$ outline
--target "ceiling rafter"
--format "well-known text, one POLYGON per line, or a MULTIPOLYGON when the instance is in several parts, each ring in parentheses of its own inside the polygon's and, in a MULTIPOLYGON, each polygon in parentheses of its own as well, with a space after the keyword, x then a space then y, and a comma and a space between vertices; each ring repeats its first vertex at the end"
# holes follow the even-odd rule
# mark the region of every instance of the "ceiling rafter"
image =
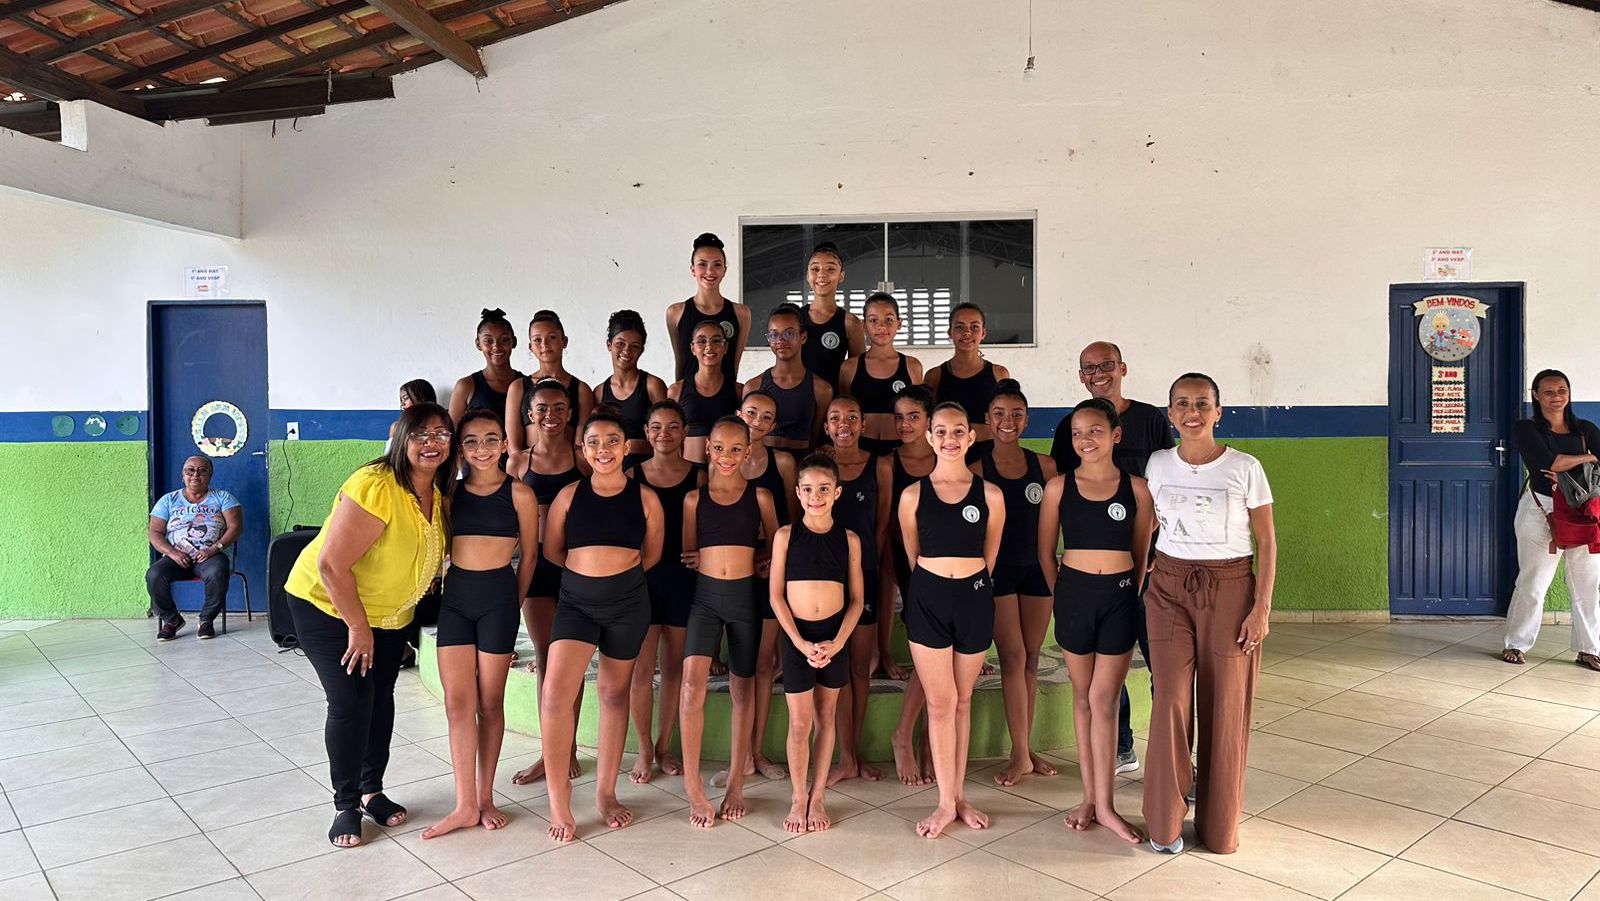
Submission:
POLYGON ((370 4, 427 46, 477 78, 486 77, 487 71, 477 51, 453 31, 410 0, 369 0, 370 4))

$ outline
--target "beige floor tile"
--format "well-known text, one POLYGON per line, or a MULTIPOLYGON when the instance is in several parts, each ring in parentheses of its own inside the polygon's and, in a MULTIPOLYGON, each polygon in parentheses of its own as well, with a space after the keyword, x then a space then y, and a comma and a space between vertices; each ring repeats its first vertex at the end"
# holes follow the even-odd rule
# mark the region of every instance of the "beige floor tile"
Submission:
MULTIPOLYGON (((506 810, 510 818, 505 826, 491 832, 478 827, 463 829, 429 840, 422 839, 422 830, 412 831, 393 839, 446 880, 456 881, 468 876, 552 850, 557 845, 548 839, 548 822, 542 817, 520 808, 506 810)), ((592 829, 587 835, 596 834, 592 829)))
POLYGON ((1320 898, 1333 899, 1381 866, 1388 859, 1383 855, 1265 819, 1257 816, 1240 825, 1239 849, 1234 854, 1216 855, 1196 851, 1202 858, 1320 898))
POLYGON ((1262 647, 1290 657, 1300 656, 1329 646, 1335 639, 1328 638, 1300 636, 1281 632, 1277 627, 1272 627, 1270 636, 1262 647))
POLYGON ((1494 749, 1480 747, 1421 733, 1412 733, 1375 752, 1373 757, 1409 765, 1433 772, 1496 785, 1527 764, 1531 758, 1494 749))
POLYGON ((21 830, 0 834, 0 879, 7 879, 40 871, 41 867, 30 847, 29 842, 21 830))
POLYGON ((1363 684, 1360 690, 1365 693, 1383 696, 1444 709, 1455 709, 1484 693, 1481 689, 1395 673, 1387 673, 1363 684))
POLYGON ((457 886, 471 898, 491 901, 527 897, 532 886, 561 886, 561 901, 614 901, 635 896, 655 888, 650 880, 585 843, 571 844, 463 879, 457 886))
MULTIPOLYGON (((1049 777, 1026 777, 1013 786, 995 786, 990 778, 980 782, 969 780, 969 784, 978 784, 1017 796, 1050 809, 1059 810, 1075 805, 1082 799, 1083 785, 1078 767, 1074 762, 1058 766, 1059 774, 1049 777)), ((1139 753, 1143 754, 1145 747, 1136 738, 1136 747, 1139 753)), ((1143 773, 1143 757, 1141 757, 1141 767, 1139 774, 1143 773)))
POLYGON ((1454 819, 1587 854, 1595 847, 1595 837, 1600 828, 1600 810, 1502 787, 1494 789, 1455 815, 1454 819))
POLYGON ((1464 712, 1487 717, 1500 719, 1516 723, 1567 732, 1575 731, 1597 716, 1594 711, 1543 701, 1490 693, 1480 697, 1460 708, 1464 712))
POLYGON ((1332 697, 1313 706, 1311 710, 1404 730, 1415 730, 1434 719, 1449 713, 1446 709, 1406 700, 1365 693, 1358 688, 1332 697))
POLYGON ((807 898, 813 901, 855 901, 873 892, 869 886, 856 882, 804 856, 781 847, 772 847, 671 883, 669 887, 672 893, 690 901, 742 901, 751 897, 752 887, 765 885, 771 892, 782 886, 803 887, 807 898))
POLYGON ((1600 770, 1600 738, 1574 734, 1564 738, 1544 751, 1540 756, 1544 759, 1594 770, 1600 770))
POLYGON ((332 813, 332 791, 299 770, 289 770, 177 796, 175 799, 204 830, 213 830, 323 803, 327 804, 330 817, 332 813))
POLYGON ((306 898, 310 886, 337 886, 337 897, 343 901, 384 901, 436 885, 444 880, 393 841, 382 841, 369 846, 342 850, 248 875, 247 880, 265 901, 306 898))
MULTIPOLYGON (((76 696, 79 692, 69 680, 59 677, 48 678, 16 683, 0 683, 0 705, 11 706, 30 702, 76 696)), ((6 664, 0 663, 0 669, 6 664)))
POLYGON ((294 769, 293 763, 264 742, 258 740, 252 743, 231 748, 221 751, 213 751, 147 765, 147 769, 170 795, 176 795, 294 769))
MULTIPOLYGON (((385 784, 398 786, 453 772, 450 763, 412 744, 395 744, 391 749, 391 754, 385 777, 385 784)), ((328 785, 332 783, 329 766, 324 756, 301 768, 320 783, 328 785)))
POLYGON ((117 654, 143 650, 136 642, 113 630, 103 636, 84 638, 43 645, 39 645, 36 638, 35 643, 46 658, 53 662, 71 658, 117 654))
POLYGON ((6 716, 0 724, 0 730, 9 730, 95 716, 95 710, 79 696, 70 696, 37 700, 10 705, 6 709, 6 716))
POLYGON ((1342 689, 1336 687, 1278 675, 1264 671, 1257 678, 1255 695, 1257 700, 1265 699, 1280 703, 1301 707, 1309 706, 1339 693, 1342 689))
POLYGON ((101 715, 101 721, 118 736, 124 739, 152 732, 163 731, 189 725, 227 719, 228 714, 209 700, 202 697, 171 705, 157 703, 151 706, 129 709, 101 715))
POLYGON ((1566 733, 1457 711, 1453 711, 1421 727, 1420 732, 1460 742, 1482 746, 1527 756, 1539 756, 1561 739, 1566 733))
POLYGON ((952 898, 968 898, 992 896, 1020 901, 1088 901, 1096 896, 1056 879, 1025 867, 1019 867, 980 850, 961 857, 886 889, 885 893, 902 901, 945 901, 952 898))
POLYGON ((711 829, 702 829, 690 824, 686 811, 682 816, 664 816, 585 838, 585 843, 661 885, 720 865, 771 846, 770 842, 749 831, 725 822, 719 822, 711 829))
MULTIPOLYGON (((122 742, 145 765, 159 764, 164 761, 201 754, 214 754, 226 758, 230 749, 260 742, 259 737, 232 718, 129 737, 122 742)), ((325 759, 322 737, 319 730, 318 741, 320 756, 325 759)))
MULTIPOLYGON (((224 693, 212 693, 211 697, 214 703, 235 717, 325 700, 326 696, 321 688, 298 679, 293 679, 274 684, 267 684, 224 693)), ((203 682, 205 678, 198 678, 193 681, 203 682)))
POLYGON ((20 828, 20 824, 11 806, 4 793, 0 791, 0 833, 9 832, 20 828))
POLYGON ((238 874, 204 837, 198 835, 85 861, 49 871, 48 878, 60 901, 129 901, 159 897, 235 878, 238 874))
MULTIPOLYGON (((446 773, 409 783, 400 784, 385 781, 385 795, 391 800, 407 808, 408 816, 399 826, 384 828, 392 837, 423 829, 445 816, 454 808, 456 799, 453 774, 446 773)), ((505 810, 514 804, 512 800, 496 793, 495 804, 505 810)), ((319 776, 314 778, 319 785, 329 785, 319 776)))
POLYGON ((0 788, 12 792, 39 785, 72 780, 120 769, 137 766, 139 762, 120 741, 111 738, 80 745, 0 760, 0 788))
POLYGON ((1452 901, 1526 901, 1528 896, 1511 892, 1479 882, 1403 860, 1392 860, 1341 897, 1339 901, 1394 901, 1398 899, 1446 898, 1452 901))
MULTIPOLYGON (((143 650, 135 647, 116 647, 103 654, 86 655, 52 661, 56 670, 62 675, 70 678, 94 672, 110 672, 125 673, 132 679, 131 670, 144 668, 159 663, 154 656, 143 650)), ((164 666, 162 672, 171 673, 164 666)))
POLYGON ((1443 683, 1484 690, 1490 690, 1517 676, 1519 671, 1507 666, 1493 668, 1468 664, 1455 659, 1431 656, 1418 659, 1393 671, 1398 675, 1426 679, 1443 683))
POLYGON ((1503 787, 1546 798, 1565 801, 1594 809, 1600 809, 1600 771, 1544 760, 1535 760, 1505 780, 1503 787))
POLYGON ((167 796, 161 786, 141 768, 134 767, 62 782, 47 784, 7 793, 8 798, 21 824, 26 827, 152 800, 167 796))
POLYGON ((1490 785, 1459 778, 1436 771, 1373 758, 1364 758, 1323 781, 1324 785, 1341 790, 1392 803, 1411 809, 1442 816, 1451 816, 1490 789, 1490 785))
POLYGON ((162 898, 161 901, 260 901, 260 897, 243 877, 214 883, 162 898))
POLYGON ((1359 759, 1359 755, 1287 737, 1264 732, 1251 734, 1248 759, 1249 767, 1308 782, 1317 782, 1359 759))
POLYGON ((185 680, 169 671, 147 674, 141 670, 138 678, 123 680, 114 686, 83 694, 84 699, 101 716, 113 713, 171 703, 175 708, 204 697, 185 680))
MULTIPOLYGON (((192 686, 209 697, 274 685, 291 684, 301 680, 287 668, 263 661, 260 665, 243 666, 237 669, 199 675, 190 680, 192 686)), ((227 704, 221 704, 226 709, 234 710, 227 704)), ((258 709, 276 709, 266 707, 258 709)))
POLYGON ((1382 672, 1392 671, 1416 661, 1420 658, 1412 654, 1354 646, 1342 642, 1311 651, 1303 655, 1306 659, 1332 662, 1361 667, 1382 672))
POLYGON ((1259 814, 1263 818, 1391 856, 1398 854, 1442 822, 1442 817, 1425 813, 1355 794, 1316 785, 1309 787, 1259 814))
POLYGON ((1303 710, 1268 725, 1260 731, 1359 754, 1368 754, 1406 734, 1405 730, 1310 710, 1303 710))
POLYGON ((1473 825, 1451 821, 1443 824, 1403 854, 1403 859, 1490 884, 1554 901, 1569 899, 1600 869, 1600 859, 1473 825))
MULTIPOLYGON (((946 831, 946 835, 968 844, 982 847, 1020 829, 1029 827, 1048 817, 1054 817, 1058 809, 1039 804, 1000 789, 970 783, 965 791, 966 800, 991 817, 991 825, 986 829, 954 828, 946 831)), ((910 823, 916 823, 938 805, 938 791, 935 786, 923 792, 881 808, 910 823)), ((1138 811, 1123 811, 1130 816, 1138 811)))
MULTIPOLYGON (((751 805, 749 815, 735 822, 739 827, 747 829, 773 842, 782 843, 796 838, 799 834, 787 833, 782 826, 790 805, 792 788, 784 782, 766 781, 746 790, 747 802, 751 805)), ((830 789, 825 798, 826 809, 835 829, 851 818, 875 809, 868 803, 830 789)), ((1028 803, 1014 798, 1015 803, 1028 803)), ((680 806, 674 813, 687 808, 680 806)), ((685 804, 681 799, 677 799, 679 805, 685 804)))
MULTIPOLYGON (((914 824, 881 810, 862 814, 849 821, 849 828, 838 828, 819 833, 809 833, 785 844, 787 848, 856 881, 881 890, 971 851, 971 845, 947 838, 927 839, 916 835, 914 824)), ((952 823, 951 829, 967 827, 952 823)))
POLYGON ((50 887, 47 879, 41 871, 6 879, 0 879, 0 896, 11 901, 56 901, 56 896, 50 887))
POLYGON ((1253 768, 1247 768, 1242 809, 1245 814, 1254 815, 1280 802, 1306 787, 1309 783, 1300 780, 1253 768))
MULTIPOLYGON (((447 883, 403 896, 396 901, 470 901, 470 896, 453 885, 447 883)), ((671 893, 663 889, 659 889, 664 893, 664 897, 655 901, 671 901, 671 893)), ((644 895, 635 896, 635 901, 651 901, 649 892, 644 895)))
POLYGON ((167 798, 159 799, 26 828, 25 834, 42 867, 50 869, 196 834, 200 831, 177 805, 167 798))
POLYGON ((395 715, 394 734, 399 739, 412 742, 418 742, 441 737, 448 737, 448 725, 443 706, 416 709, 395 715))
POLYGON ((1600 686, 1591 685, 1543 677, 1537 669, 1503 683, 1495 689, 1495 693, 1549 702, 1592 711, 1600 711, 1600 686))
POLYGON ((1288 716, 1302 708, 1297 705, 1286 704, 1257 697, 1252 704, 1251 715, 1251 729, 1257 729, 1288 716))
POLYGON ((270 741, 287 736, 322 730, 326 720, 326 701, 316 701, 287 708, 238 717, 237 721, 257 734, 260 738, 270 741))
POLYGON ((1365 623, 1275 623, 1271 624, 1271 631, 1275 634, 1291 635, 1317 639, 1330 642, 1338 642, 1355 635, 1370 631, 1376 625, 1365 623))
POLYGON ((45 724, 0 732, 0 761, 12 758, 71 748, 92 742, 108 740, 115 737, 102 720, 97 718, 85 718, 45 724))
MULTIPOLYGON (((985 850, 1015 863, 1029 867, 1093 893, 1102 894, 1131 881, 1173 859, 1151 851, 1147 843, 1135 845, 1122 841, 1104 828, 1092 828, 1081 833, 1068 830, 1058 817, 1051 817, 991 844, 985 850)), ((1125 811, 1142 829, 1143 819, 1137 810, 1125 811)))
POLYGON ((1600 673, 1578 665, 1571 659, 1561 657, 1518 668, 1527 674, 1539 678, 1600 687, 1600 673))
POLYGON ((1113 901, 1171 901, 1176 898, 1192 901, 1305 901, 1314 897, 1212 862, 1199 854, 1185 853, 1104 895, 1113 901))
POLYGON ((1423 656, 1437 652, 1456 642, 1426 637, 1420 637, 1389 629, 1379 628, 1356 635, 1344 640, 1343 644, 1359 647, 1423 656))
POLYGON ((1299 657, 1274 665, 1268 669, 1272 674, 1326 685, 1341 689, 1349 689, 1381 675, 1378 671, 1342 663, 1299 657))
MULTIPOLYGON (((326 835, 335 814, 330 804, 320 804, 251 821, 230 827, 208 831, 207 835, 222 854, 245 876, 330 853, 347 853, 330 845, 326 835)), ((386 834, 369 820, 362 819, 362 841, 364 845, 387 840, 386 834)))

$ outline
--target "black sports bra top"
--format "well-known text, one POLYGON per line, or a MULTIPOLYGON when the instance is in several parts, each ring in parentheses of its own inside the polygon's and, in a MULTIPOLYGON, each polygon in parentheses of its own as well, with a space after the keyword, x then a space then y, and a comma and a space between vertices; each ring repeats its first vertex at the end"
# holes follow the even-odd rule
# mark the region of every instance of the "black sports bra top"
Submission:
POLYGON ((835 520, 857 533, 861 543, 863 572, 876 572, 880 567, 877 548, 879 497, 880 486, 877 477, 877 456, 869 456, 857 477, 849 481, 841 480, 833 512, 835 520))
POLYGON ((565 547, 569 550, 581 547, 602 546, 642 549, 645 533, 645 520, 641 486, 636 480, 626 479, 622 490, 613 496, 600 496, 593 488, 592 479, 585 478, 578 483, 568 509, 565 537, 565 547))
POLYGON ((975 476, 965 496, 953 505, 940 499, 929 476, 922 479, 916 516, 920 556, 933 557, 982 558, 984 554, 988 515, 983 478, 975 476))
POLYGON ((866 356, 861 357, 848 392, 860 403, 863 413, 893 413, 897 393, 911 383, 906 354, 900 353, 896 370, 889 378, 880 379, 869 374, 866 356))
POLYGON ((776 383, 769 368, 760 377, 760 388, 773 396, 777 408, 774 427, 769 434, 779 438, 809 442, 812 436, 817 405, 813 380, 817 376, 808 371, 799 384, 792 388, 783 388, 776 383))
POLYGON ((721 546, 738 546, 756 548, 760 546, 761 518, 757 494, 758 485, 748 481, 745 491, 733 504, 723 505, 715 502, 708 484, 701 492, 697 506, 696 539, 698 548, 721 546))
POLYGON ((714 314, 705 314, 698 309, 692 297, 685 301, 677 328, 679 349, 683 355, 683 362, 677 374, 678 379, 691 379, 699 365, 691 350, 694 331, 704 321, 715 321, 720 325, 727 340, 727 351, 722 361, 722 367, 725 379, 736 379, 735 360, 735 351, 743 337, 740 333, 739 321, 733 301, 724 298, 721 308, 714 314))
POLYGON ((810 305, 802 309, 802 325, 807 335, 807 340, 801 347, 801 357, 806 369, 829 383, 837 393, 840 369, 849 352, 845 308, 837 305, 835 312, 826 322, 819 324, 812 320, 810 305))
POLYGON ((684 379, 679 401, 684 412, 686 423, 686 436, 691 437, 706 437, 717 419, 738 412, 737 384, 731 377, 724 375, 722 386, 711 397, 699 393, 693 373, 684 379))
POLYGON ((699 469, 691 465, 681 482, 673 486, 658 486, 648 481, 641 466, 636 464, 629 474, 636 480, 649 485, 656 494, 663 509, 663 525, 664 529, 661 560, 657 565, 675 565, 681 567, 683 511, 683 501, 688 492, 696 489, 699 469))
POLYGON ((534 490, 540 506, 546 508, 563 487, 584 477, 575 464, 572 468, 555 474, 538 473, 534 470, 531 461, 529 467, 522 477, 523 482, 534 490))
POLYGON ((1013 479, 1001 476, 994 462, 992 451, 984 454, 981 460, 983 478, 999 487, 1003 497, 1006 513, 996 565, 1037 566, 1038 522, 1039 505, 1043 495, 1044 481, 1037 454, 1024 449, 1025 471, 1021 477, 1013 479))
MULTIPOLYGON (((524 426, 531 424, 531 411, 537 380, 525 374, 522 378, 523 386, 520 414, 524 426)), ((569 375, 569 380, 565 386, 569 402, 570 427, 576 427, 580 416, 579 389, 580 381, 574 376, 569 375)))
POLYGON ((602 402, 617 405, 624 423, 625 437, 630 440, 644 439, 647 412, 651 404, 647 388, 649 375, 640 369, 638 382, 633 392, 626 399, 619 399, 612 391, 611 378, 605 378, 600 385, 600 398, 602 402))
POLYGON ((987 421, 987 407, 997 383, 992 362, 985 361, 981 369, 972 376, 962 377, 955 375, 948 361, 940 365, 941 372, 937 400, 942 403, 948 401, 959 403, 966 411, 970 422, 976 425, 987 421))
POLYGON ((848 529, 835 518, 832 529, 825 533, 814 532, 801 521, 791 526, 789 542, 785 563, 785 577, 787 581, 830 581, 848 585, 848 529))
POLYGON ((513 501, 512 480, 508 475, 495 491, 488 495, 478 495, 467 489, 464 482, 459 485, 453 496, 451 504, 450 529, 453 537, 478 536, 505 537, 517 538, 520 533, 518 516, 513 501))
POLYGON ((1083 498, 1079 491, 1074 472, 1067 472, 1059 508, 1060 522, 1066 550, 1094 550, 1131 551, 1133 546, 1134 522, 1137 508, 1130 475, 1123 471, 1116 491, 1110 499, 1094 501, 1083 498))
MULTIPOLYGON (((487 381, 482 371, 472 372, 473 391, 467 402, 466 409, 480 408, 489 409, 500 415, 503 419, 506 413, 507 399, 507 393, 495 390, 487 381)), ((513 380, 524 377, 519 373, 514 373, 513 380)))
POLYGON ((779 527, 789 523, 788 492, 776 463, 779 452, 762 445, 758 448, 767 452, 767 464, 761 475, 752 480, 757 486, 766 488, 773 497, 776 516, 779 527))

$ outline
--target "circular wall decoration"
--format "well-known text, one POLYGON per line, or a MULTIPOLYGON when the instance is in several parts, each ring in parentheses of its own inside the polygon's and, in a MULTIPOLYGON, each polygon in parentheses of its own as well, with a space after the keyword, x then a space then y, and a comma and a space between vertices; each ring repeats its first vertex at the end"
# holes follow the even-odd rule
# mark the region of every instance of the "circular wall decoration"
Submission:
POLYGON ((228 402, 219 400, 206 403, 196 411, 191 424, 191 435, 198 449, 208 457, 232 457, 243 448, 248 438, 248 427, 246 419, 238 407, 228 402), (232 420, 235 427, 235 435, 231 438, 214 437, 205 435, 205 426, 214 415, 223 415, 232 420))
POLYGON ((58 438, 65 438, 72 435, 76 427, 76 423, 72 417, 64 414, 59 414, 52 417, 51 422, 51 426, 52 434, 58 438))
POLYGON ((85 433, 91 437, 100 437, 105 433, 107 426, 106 420, 102 415, 94 414, 85 418, 83 426, 85 433))
POLYGON ((125 436, 134 436, 139 431, 139 420, 137 415, 133 414, 125 414, 117 419, 115 426, 119 433, 125 436))

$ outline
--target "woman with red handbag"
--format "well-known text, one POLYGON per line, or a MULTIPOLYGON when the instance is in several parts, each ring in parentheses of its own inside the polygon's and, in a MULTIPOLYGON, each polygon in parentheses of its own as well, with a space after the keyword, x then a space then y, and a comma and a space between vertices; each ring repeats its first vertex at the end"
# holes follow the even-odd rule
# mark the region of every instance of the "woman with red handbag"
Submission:
POLYGON ((1502 659, 1508 663, 1522 665, 1537 639, 1542 618, 1545 596, 1563 559, 1571 599, 1572 649, 1577 652, 1577 664, 1600 672, 1600 557, 1591 553, 1588 542, 1566 547, 1557 546, 1550 519, 1556 506, 1552 495, 1557 475, 1598 461, 1591 448, 1600 448, 1600 431, 1593 423, 1577 418, 1571 408, 1571 384, 1564 373, 1549 368, 1538 373, 1531 384, 1534 415, 1516 424, 1517 447, 1529 475, 1528 484, 1520 500, 1514 517, 1519 573, 1506 616, 1506 634, 1502 659))

